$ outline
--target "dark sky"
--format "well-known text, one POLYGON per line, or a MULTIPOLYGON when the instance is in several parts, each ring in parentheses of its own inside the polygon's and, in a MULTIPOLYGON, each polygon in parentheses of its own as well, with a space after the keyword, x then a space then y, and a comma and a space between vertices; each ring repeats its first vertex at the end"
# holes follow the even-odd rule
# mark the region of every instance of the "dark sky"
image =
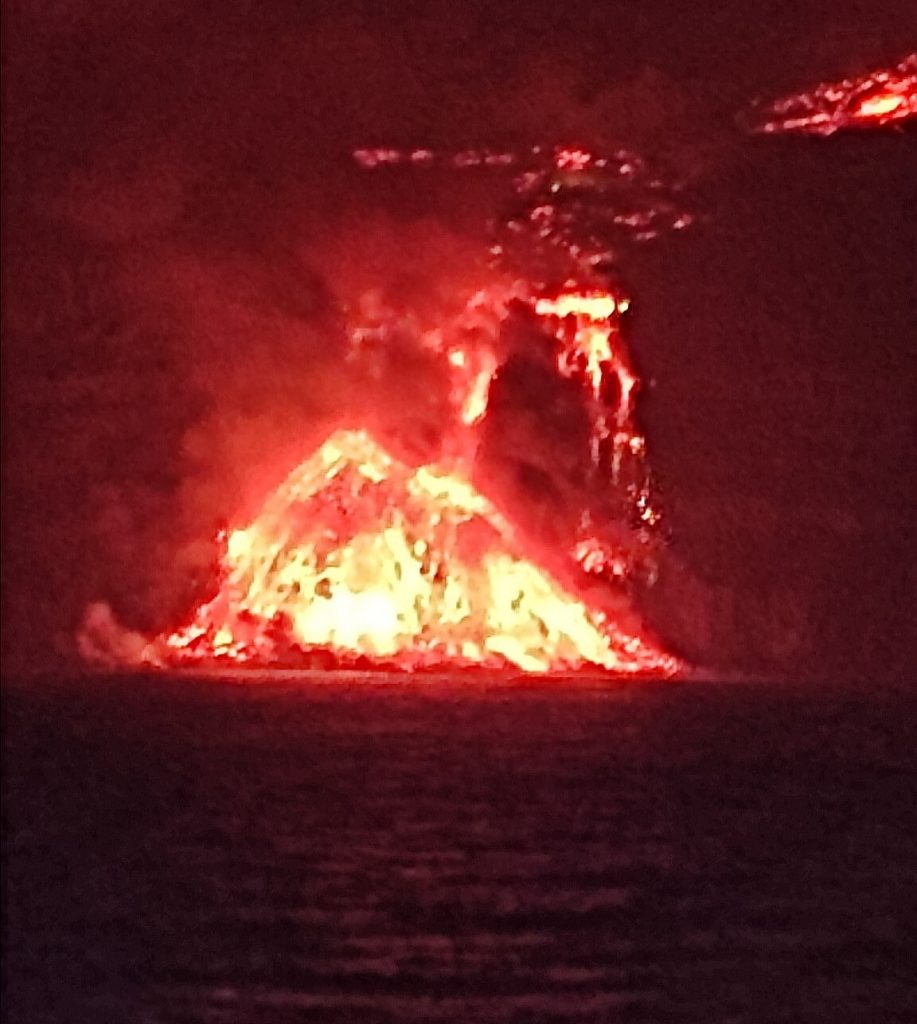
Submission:
POLYGON ((661 0, 592 4, 252 4, 32 0, 4 3, 4 649, 21 666, 62 658, 87 601, 106 597, 133 626, 155 629, 185 609, 209 557, 208 538, 219 515, 242 508, 276 466, 304 454, 328 408, 351 399, 339 365, 341 328, 335 305, 377 282, 440 301, 477 271, 484 221, 496 197, 478 180, 389 187, 356 172, 347 155, 360 144, 513 146, 570 139, 634 147, 665 160, 691 182, 703 222, 690 232, 639 251, 623 269, 637 299, 633 356, 649 381, 640 406, 673 537, 659 584, 646 600, 646 614, 671 645, 705 665, 815 675, 904 672, 914 651, 911 563, 915 228, 907 211, 917 150, 914 132, 815 140, 742 138, 733 117, 750 101, 893 62, 917 45, 917 15, 910 4, 727 2, 704 6, 661 0))

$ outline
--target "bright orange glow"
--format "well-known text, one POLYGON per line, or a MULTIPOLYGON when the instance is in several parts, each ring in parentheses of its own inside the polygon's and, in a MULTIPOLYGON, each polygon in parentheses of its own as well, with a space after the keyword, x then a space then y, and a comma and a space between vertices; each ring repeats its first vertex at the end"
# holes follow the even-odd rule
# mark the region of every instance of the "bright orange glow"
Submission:
MULTIPOLYGON (((635 423, 635 395, 639 380, 629 361, 621 332, 621 316, 629 307, 629 299, 619 292, 577 289, 570 287, 553 296, 536 299, 535 311, 544 317, 560 344, 557 367, 564 375, 582 380, 587 392, 592 428, 591 449, 596 475, 609 474, 612 481, 629 494, 631 522, 647 536, 661 521, 661 512, 651 504, 649 476, 645 466, 646 444, 635 423)), ((571 552, 585 573, 618 583, 631 577, 636 567, 632 557, 600 541, 586 516, 583 533, 571 552)), ((654 576, 655 570, 650 567, 649 576, 654 576)))
POLYGON ((618 431, 614 437, 615 444, 630 444, 630 434, 626 429, 631 419, 633 392, 638 380, 629 364, 620 334, 620 315, 628 309, 629 301, 625 296, 603 291, 569 290, 549 298, 539 298, 535 304, 536 312, 548 318, 557 318, 560 322, 553 331, 563 345, 559 359, 559 370, 569 376, 582 371, 589 383, 592 398, 598 405, 594 414, 594 433, 597 445, 609 435, 603 395, 610 377, 616 378, 619 394, 615 418, 618 431), (572 330, 567 330, 566 323, 572 320, 572 330))
MULTIPOLYGON (((447 330, 432 330, 425 338, 425 344, 444 357, 449 367, 450 400, 458 422, 463 428, 473 428, 483 420, 486 414, 490 384, 498 367, 498 362, 495 347, 500 325, 507 316, 506 303, 514 290, 480 289, 469 297, 461 313, 447 330)), ((471 442, 471 437, 463 436, 455 436, 456 452, 461 448, 462 442, 471 442)))
POLYGON ((154 642, 147 650, 147 660, 166 664, 211 661, 261 664, 328 651, 344 662, 360 657, 408 669, 442 664, 512 666, 531 673, 591 666, 621 672, 673 672, 678 663, 641 639, 619 630, 605 615, 567 593, 553 577, 519 552, 520 542, 503 516, 454 468, 430 465, 414 469, 392 458, 365 430, 337 431, 279 487, 248 526, 231 531, 226 537, 221 588, 213 599, 199 607, 189 625, 154 642))
POLYGON ((470 379, 466 378, 459 385, 459 392, 462 396, 460 402, 460 417, 465 426, 473 426, 482 420, 486 413, 490 383, 497 366, 496 360, 491 352, 483 351, 478 354, 477 367, 470 379))
POLYGON ((752 131, 763 133, 796 132, 828 136, 841 129, 875 128, 902 122, 917 115, 917 54, 911 54, 893 68, 880 70, 852 79, 820 84, 810 91, 783 98, 755 111, 752 116, 752 131))
MULTIPOLYGON (((533 296, 531 287, 517 281, 474 292, 454 319, 413 339, 441 359, 448 375, 451 416, 445 411, 438 463, 412 467, 395 459, 366 429, 338 430, 285 479, 250 522, 217 532, 220 561, 213 595, 198 606, 184 626, 147 644, 143 660, 161 666, 212 664, 381 667, 408 671, 448 665, 553 673, 583 667, 621 672, 673 673, 679 663, 646 639, 616 624, 607 609, 623 600, 634 577, 650 582, 655 573, 651 540, 660 515, 651 503, 645 440, 636 425, 633 406, 638 380, 629 363, 621 327, 628 300, 619 287, 580 287, 570 282, 552 293, 533 296), (472 483, 493 378, 514 354, 512 337, 532 337, 502 330, 513 309, 534 313, 540 332, 555 341, 557 372, 579 385, 582 407, 590 417, 592 469, 576 494, 580 527, 551 558, 550 572, 532 540, 522 535, 472 483), (593 527, 591 504, 614 525, 604 533, 593 527), (588 580, 594 595, 605 584, 604 596, 586 601, 576 592, 588 580)), ((406 344, 407 332, 390 331, 385 311, 367 328, 353 326, 355 339, 373 330, 373 345, 354 345, 354 359, 385 343, 406 344)), ((134 659, 143 640, 129 646, 134 659)), ((95 639, 85 649, 102 651, 95 639)))
POLYGON ((609 320, 618 310, 616 297, 606 292, 565 292, 553 299, 539 299, 536 303, 536 310, 539 314, 565 317, 569 315, 581 316, 592 322, 601 322, 609 320))
POLYGON ((856 109, 856 116, 866 118, 881 118, 894 113, 901 109, 907 103, 907 98, 903 94, 883 93, 863 100, 856 109))

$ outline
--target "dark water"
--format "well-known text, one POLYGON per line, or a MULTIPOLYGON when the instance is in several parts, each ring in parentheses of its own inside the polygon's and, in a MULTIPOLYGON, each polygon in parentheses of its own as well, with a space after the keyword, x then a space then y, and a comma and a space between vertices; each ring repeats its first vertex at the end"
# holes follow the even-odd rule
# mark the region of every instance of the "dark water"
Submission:
POLYGON ((915 910, 917 903, 917 699, 905 687, 658 684, 520 688, 440 683, 378 686, 272 680, 260 686, 141 678, 8 684, 5 693, 5 1013, 14 1022, 545 1021, 917 1021, 915 910))

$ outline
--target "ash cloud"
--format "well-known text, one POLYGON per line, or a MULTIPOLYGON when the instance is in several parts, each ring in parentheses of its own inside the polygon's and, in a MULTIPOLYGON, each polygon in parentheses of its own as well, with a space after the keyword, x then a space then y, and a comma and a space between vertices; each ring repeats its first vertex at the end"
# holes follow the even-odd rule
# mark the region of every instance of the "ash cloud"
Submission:
MULTIPOLYGON (((346 13, 303 14, 291 6, 238 5, 218 13, 203 6, 68 2, 11 4, 5 133, 7 155, 5 252, 6 472, 7 634, 27 662, 48 649, 47 636, 69 636, 87 603, 104 596, 129 626, 150 631, 177 619, 206 579, 215 553, 210 539, 221 518, 241 516, 335 423, 346 417, 398 417, 411 445, 421 452, 446 400, 441 368, 407 347, 369 374, 347 364, 346 317, 377 301, 401 311, 418 329, 450 314, 459 292, 478 283, 487 218, 501 198, 500 183, 481 177, 370 177, 349 163, 349 151, 364 144, 520 146, 568 138, 599 146, 625 144, 660 156, 699 180, 736 160, 730 118, 755 75, 768 76, 763 47, 747 71, 750 31, 722 50, 720 72, 705 69, 703 32, 659 4, 619 26, 575 5, 527 17, 511 5, 486 11, 436 3, 419 16, 353 4, 346 13)), ((689 545, 679 549, 690 599, 712 622, 720 589, 739 605, 743 585, 727 572, 715 586, 702 581, 697 567, 707 556, 689 545)), ((650 404, 663 426, 649 456, 675 464, 679 450, 664 427, 665 411, 650 404)), ((649 339, 645 362, 661 377, 679 364, 649 339)), ((660 278, 636 265, 652 302, 660 278)), ((707 641, 685 640, 699 651, 725 642, 722 631, 707 641)), ((874 22, 871 60, 883 44, 883 26, 874 22)), ((804 27, 810 39, 819 31, 814 7, 804 27)))

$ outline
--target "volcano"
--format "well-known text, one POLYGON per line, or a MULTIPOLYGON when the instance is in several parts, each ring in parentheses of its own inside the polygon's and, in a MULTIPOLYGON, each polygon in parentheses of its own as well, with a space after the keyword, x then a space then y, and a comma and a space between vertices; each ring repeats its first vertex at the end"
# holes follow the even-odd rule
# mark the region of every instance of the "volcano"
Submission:
MULTIPOLYGON (((138 644, 145 664, 163 667, 227 666, 383 669, 397 671, 476 668, 544 673, 581 669, 668 675, 680 664, 644 635, 634 598, 654 581, 664 536, 635 407, 640 381, 627 347, 631 300, 613 262, 615 249, 656 236, 636 208, 659 207, 658 228, 673 203, 646 163, 623 151, 605 158, 579 148, 539 149, 511 186, 511 201, 490 227, 492 244, 471 278, 452 288, 449 301, 413 306, 380 285, 336 303, 347 341, 339 372, 349 382, 345 395, 321 420, 331 435, 267 497, 252 520, 220 533, 218 565, 198 568, 211 582, 179 628, 170 627, 151 640, 120 629, 110 608, 94 605, 77 640, 82 656, 108 664, 135 664, 138 644)), ((383 150, 382 168, 400 161, 399 150, 383 150)), ((470 154, 462 153, 449 164, 464 167, 470 154)), ((378 165, 360 150, 361 167, 378 165)), ((670 228, 690 222, 685 213, 670 228)))
POLYGON ((291 472, 248 526, 225 534, 217 593, 198 607, 189 624, 150 643, 145 660, 162 665, 221 664, 381 667, 403 670, 459 666, 546 672, 592 667, 617 672, 673 673, 678 663, 646 641, 619 629, 607 614, 575 597, 555 577, 522 553, 523 541, 497 508, 470 483, 458 467, 436 465, 409 466, 386 451, 365 429, 335 431, 313 455, 291 472))

